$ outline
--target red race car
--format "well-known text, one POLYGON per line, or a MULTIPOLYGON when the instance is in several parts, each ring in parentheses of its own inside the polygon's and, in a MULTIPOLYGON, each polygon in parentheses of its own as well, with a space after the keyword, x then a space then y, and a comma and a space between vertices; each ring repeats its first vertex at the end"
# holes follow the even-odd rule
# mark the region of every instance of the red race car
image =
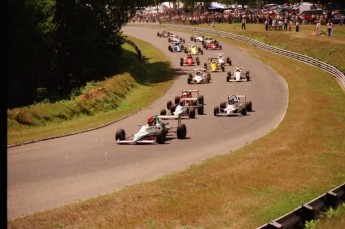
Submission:
POLYGON ((187 54, 185 58, 181 58, 180 61, 180 66, 184 66, 185 65, 189 66, 200 65, 200 61, 198 57, 195 58, 195 60, 191 54, 187 54))
POLYGON ((205 48, 203 49, 209 50, 207 49, 216 50, 222 50, 222 46, 220 45, 218 41, 214 40, 209 43, 204 43, 203 47, 205 48))

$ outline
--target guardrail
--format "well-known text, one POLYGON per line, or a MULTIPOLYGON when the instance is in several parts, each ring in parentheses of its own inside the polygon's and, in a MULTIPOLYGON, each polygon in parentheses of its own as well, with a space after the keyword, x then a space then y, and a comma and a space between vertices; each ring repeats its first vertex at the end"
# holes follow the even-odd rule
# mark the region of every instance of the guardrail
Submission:
POLYGON ((144 60, 144 58, 141 51, 137 45, 132 41, 126 38, 124 39, 125 43, 126 43, 132 46, 136 51, 138 57, 141 62, 142 64, 144 60))
POLYGON ((283 229, 305 229, 305 223, 312 220, 316 219, 320 217, 321 213, 327 211, 330 207, 335 208, 345 201, 345 183, 330 191, 329 191, 315 199, 288 213, 262 226, 256 229, 274 229, 278 228, 283 229))
MULTIPOLYGON (((345 75, 340 70, 333 66, 318 60, 311 57, 290 51, 271 46, 251 38, 227 32, 220 31, 212 29, 201 28, 197 27, 185 26, 170 24, 137 24, 140 26, 154 27, 158 27, 166 29, 171 29, 188 31, 202 33, 212 34, 227 38, 232 39, 238 40, 252 45, 273 53, 277 54, 297 60, 305 63, 319 68, 335 76, 339 81, 345 89, 345 75)), ((136 25, 134 24, 127 24, 130 25, 136 25)))

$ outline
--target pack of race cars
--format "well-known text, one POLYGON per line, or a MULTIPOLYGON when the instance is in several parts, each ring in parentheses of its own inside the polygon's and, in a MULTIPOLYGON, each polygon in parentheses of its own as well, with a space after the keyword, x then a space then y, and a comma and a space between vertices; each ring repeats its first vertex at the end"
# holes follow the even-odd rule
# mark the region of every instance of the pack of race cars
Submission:
MULTIPOLYGON (((139 131, 126 137, 125 129, 118 129, 115 134, 115 140, 117 144, 164 144, 167 138, 175 137, 178 139, 185 139, 187 135, 187 126, 181 121, 184 119, 195 119, 196 114, 200 115, 204 114, 204 98, 198 89, 185 89, 172 100, 167 101, 166 108, 161 109, 160 114, 151 116, 147 119, 147 123, 139 125, 139 131), (174 126, 164 120, 174 120, 178 123, 174 126)), ((248 71, 243 71, 244 67, 233 66, 230 57, 226 57, 224 53, 215 53, 214 56, 208 58, 208 63, 204 63, 204 68, 196 67, 188 75, 187 81, 188 85, 195 84, 209 84, 211 81, 211 73, 224 72, 228 66, 232 70, 227 70, 226 77, 226 82, 246 82, 252 80, 248 71)), ((162 38, 168 38, 169 45, 167 49, 171 52, 178 52, 185 53, 186 57, 180 57, 180 66, 199 66, 201 62, 197 55, 204 55, 204 50, 222 50, 221 44, 216 40, 211 37, 198 34, 194 34, 190 38, 191 41, 196 43, 201 42, 202 48, 195 44, 191 44, 185 45, 185 39, 171 32, 164 30, 162 33, 157 32, 157 37, 162 38)), ((248 112, 253 111, 252 106, 252 102, 248 99, 246 95, 239 95, 229 94, 226 101, 219 102, 221 103, 213 108, 213 112, 214 116, 246 116, 248 112)))

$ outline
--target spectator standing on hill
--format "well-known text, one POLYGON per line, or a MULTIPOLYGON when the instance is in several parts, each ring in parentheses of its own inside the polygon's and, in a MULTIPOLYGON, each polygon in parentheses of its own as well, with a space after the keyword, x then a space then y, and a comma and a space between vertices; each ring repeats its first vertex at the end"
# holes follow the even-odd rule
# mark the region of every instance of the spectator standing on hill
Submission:
POLYGON ((299 20, 296 20, 296 32, 299 32, 299 20))
POLYGON ((269 28, 269 24, 268 19, 266 19, 265 24, 265 29, 267 32, 269 28))
POLYGON ((288 20, 286 17, 284 20, 284 31, 287 31, 288 24, 288 20))
POLYGON ((330 24, 332 24, 329 20, 327 24, 328 36, 330 37, 332 34, 332 25, 330 24))
POLYGON ((242 30, 246 30, 246 18, 242 18, 242 30))
POLYGON ((319 36, 320 36, 320 31, 321 25, 319 20, 316 25, 316 35, 319 36))

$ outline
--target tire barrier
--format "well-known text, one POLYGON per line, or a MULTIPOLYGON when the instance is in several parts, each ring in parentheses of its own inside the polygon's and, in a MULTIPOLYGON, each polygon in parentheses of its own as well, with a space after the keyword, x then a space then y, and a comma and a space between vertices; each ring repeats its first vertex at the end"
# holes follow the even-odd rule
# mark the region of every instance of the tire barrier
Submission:
MULTIPOLYGON (((148 24, 146 25, 138 24, 138 26, 145 27, 158 27, 164 29, 170 29, 181 30, 200 33, 204 33, 216 35, 227 38, 241 41, 252 45, 273 53, 277 54, 297 60, 302 62, 319 68, 333 75, 338 79, 344 89, 345 87, 345 77, 344 73, 340 71, 340 70, 333 66, 318 60, 311 57, 290 51, 274 47, 258 41, 254 39, 239 35, 227 32, 219 31, 212 29, 208 29, 196 27, 185 26, 169 24, 161 24, 163 25, 155 24, 148 24)), ((136 26, 136 24, 129 23, 128 26, 136 26)))
POLYGON ((256 229, 273 229, 277 228, 284 229, 305 229, 305 223, 312 220, 319 218, 321 214, 329 209, 338 207, 341 203, 345 202, 345 182, 343 184, 332 190, 328 192, 305 204, 289 213, 269 222, 268 223, 256 229))
POLYGON ((144 56, 143 56, 141 51, 136 44, 132 41, 125 38, 124 40, 125 42, 126 43, 132 46, 136 51, 138 58, 141 62, 142 64, 144 61, 144 56))

